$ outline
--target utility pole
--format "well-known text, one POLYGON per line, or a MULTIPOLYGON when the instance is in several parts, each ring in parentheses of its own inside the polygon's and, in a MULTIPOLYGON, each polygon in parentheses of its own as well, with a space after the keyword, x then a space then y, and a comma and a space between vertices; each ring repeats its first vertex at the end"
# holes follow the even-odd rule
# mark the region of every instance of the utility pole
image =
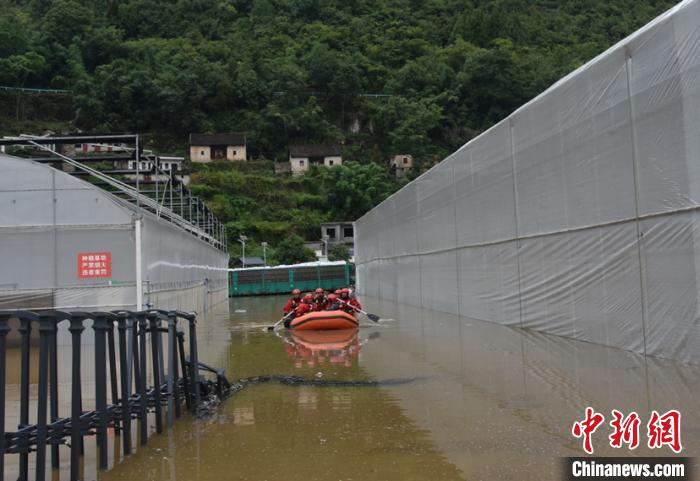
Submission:
POLYGON ((328 259, 328 246, 329 236, 327 235, 323 235, 322 238, 323 244, 324 242, 324 255, 327 261, 328 259))
POLYGON ((242 267, 245 268, 246 266, 245 251, 245 247, 247 239, 248 238, 244 235, 240 235, 239 237, 239 241, 242 245, 242 267))

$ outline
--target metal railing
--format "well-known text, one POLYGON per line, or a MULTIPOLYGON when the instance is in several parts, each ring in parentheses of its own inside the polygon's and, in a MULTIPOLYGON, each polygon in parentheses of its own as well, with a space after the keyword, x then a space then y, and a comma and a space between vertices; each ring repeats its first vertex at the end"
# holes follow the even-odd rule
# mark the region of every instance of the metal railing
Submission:
MULTIPOLYGON (((136 205, 138 209, 146 210, 173 223, 222 251, 227 251, 226 227, 213 214, 198 197, 194 196, 190 190, 180 181, 175 182, 172 173, 160 168, 157 155, 147 161, 154 162, 154 172, 140 170, 141 157, 139 145, 138 135, 80 136, 44 137, 23 135, 18 137, 7 137, 0 139, 0 146, 30 146, 52 154, 58 163, 65 163, 78 171, 93 178, 92 183, 109 193, 136 205), (56 145, 74 144, 82 142, 101 143, 102 146, 111 143, 133 143, 135 148, 120 146, 119 150, 126 152, 133 152, 136 168, 131 173, 136 176, 135 186, 83 163, 55 150, 56 145), (154 190, 144 190, 142 186, 148 184, 140 178, 147 175, 155 175, 154 190), (169 176, 165 186, 159 186, 158 176, 169 176)), ((108 157, 104 161, 114 161, 108 157)), ((42 158, 43 163, 48 159, 42 158)))
POLYGON ((162 433, 164 409, 168 428, 172 427, 175 419, 181 416, 183 402, 188 409, 196 413, 203 398, 215 395, 221 400, 229 386, 222 370, 216 370, 198 362, 195 314, 165 310, 97 312, 19 311, 0 311, 0 481, 4 481, 5 455, 15 454, 19 456, 19 481, 27 481, 29 471, 29 453, 34 452, 36 481, 45 480, 47 451, 50 450, 51 468, 60 468, 59 445, 70 446, 70 481, 81 479, 81 462, 85 436, 96 436, 99 469, 108 468, 108 430, 112 429, 121 439, 124 456, 132 453, 132 421, 138 421, 138 439, 141 446, 148 442, 148 415, 155 415, 156 433, 162 433), (5 419, 6 390, 5 367, 8 335, 11 330, 10 319, 16 319, 21 340, 20 409, 18 430, 6 432, 5 419), (59 417, 58 330, 61 323, 67 323, 71 338, 70 417, 59 417), (95 411, 84 411, 81 373, 82 349, 81 337, 87 321, 91 321, 94 335, 94 351, 95 411), (38 392, 36 403, 36 424, 30 424, 30 339, 33 328, 39 331, 38 392), (185 355, 185 331, 178 329, 178 321, 186 321, 190 356, 185 355), (215 380, 205 379, 200 370, 215 374, 215 380))

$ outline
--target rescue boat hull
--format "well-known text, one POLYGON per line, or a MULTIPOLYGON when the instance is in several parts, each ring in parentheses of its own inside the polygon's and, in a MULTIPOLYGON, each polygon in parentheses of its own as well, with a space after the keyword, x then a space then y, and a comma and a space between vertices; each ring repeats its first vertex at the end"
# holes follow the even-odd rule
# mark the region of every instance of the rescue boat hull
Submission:
POLYGON ((290 324, 290 329, 295 330, 331 330, 354 329, 358 328, 359 323, 352 314, 347 313, 343 311, 321 311, 304 314, 292 320, 290 324))

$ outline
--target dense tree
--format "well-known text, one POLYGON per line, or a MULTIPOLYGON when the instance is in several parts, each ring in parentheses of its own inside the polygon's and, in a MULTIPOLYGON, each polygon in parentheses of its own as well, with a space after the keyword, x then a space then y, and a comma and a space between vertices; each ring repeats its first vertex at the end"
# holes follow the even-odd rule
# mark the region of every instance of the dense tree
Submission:
POLYGON ((350 258, 350 252, 348 247, 344 244, 335 244, 329 248, 328 257, 329 261, 348 261, 350 258))
POLYGON ((300 237, 296 235, 292 235, 287 237, 278 244, 275 251, 275 260, 280 264, 293 264, 317 260, 315 253, 304 245, 304 240, 300 237))
POLYGON ((314 0, 175 0, 12 0, 0 0, 0 60, 4 65, 42 57, 45 65, 29 74, 5 73, 4 84, 67 88, 76 92, 77 126, 85 130, 136 130, 156 133, 171 146, 182 146, 189 131, 243 130, 248 132, 253 156, 283 159, 291 141, 343 141, 352 160, 386 162, 392 153, 412 153, 419 163, 431 164, 501 118, 562 76, 674 4, 675 0, 562 1, 540 0, 379 0, 326 1, 314 0))
MULTIPOLYGON (((673 0, 251 0, 0 0, 0 84, 18 87, 52 87, 72 90, 72 109, 65 128, 87 131, 134 131, 152 134, 156 147, 184 153, 189 132, 246 131, 253 164, 248 168, 217 165, 196 167, 191 185, 226 224, 230 239, 243 233, 255 241, 288 242, 287 233, 317 240, 321 221, 356 219, 401 186, 389 176, 388 161, 395 154, 412 154, 421 170, 427 168, 574 69, 677 2, 673 0), (346 166, 315 171, 302 178, 275 177, 271 160, 286 160, 291 142, 341 142, 346 166)), ((4 128, 20 115, 21 93, 4 94, 0 116, 0 134, 18 133, 4 128)))
POLYGON ((319 176, 321 180, 321 192, 328 205, 332 218, 336 220, 353 220, 365 213, 395 190, 395 186, 390 182, 387 169, 373 163, 364 165, 353 162, 348 162, 341 167, 325 168, 319 171, 319 176))

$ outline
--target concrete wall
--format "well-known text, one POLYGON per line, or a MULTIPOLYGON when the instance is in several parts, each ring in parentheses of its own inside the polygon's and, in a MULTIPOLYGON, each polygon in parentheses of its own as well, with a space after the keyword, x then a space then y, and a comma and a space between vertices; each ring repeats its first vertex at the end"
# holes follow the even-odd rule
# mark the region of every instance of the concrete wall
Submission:
POLYGON ((328 157, 324 157, 324 166, 328 167, 342 165, 342 157, 340 156, 326 156, 328 157))
POLYGON ((206 163, 211 161, 211 148, 208 146, 190 146, 190 158, 193 162, 206 163))
POLYGON ((242 145, 234 146, 227 146, 227 160, 236 161, 244 161, 247 159, 246 146, 242 145))
POLYGON ((309 170, 309 158, 300 158, 290 157, 291 172, 295 175, 299 175, 309 170))

